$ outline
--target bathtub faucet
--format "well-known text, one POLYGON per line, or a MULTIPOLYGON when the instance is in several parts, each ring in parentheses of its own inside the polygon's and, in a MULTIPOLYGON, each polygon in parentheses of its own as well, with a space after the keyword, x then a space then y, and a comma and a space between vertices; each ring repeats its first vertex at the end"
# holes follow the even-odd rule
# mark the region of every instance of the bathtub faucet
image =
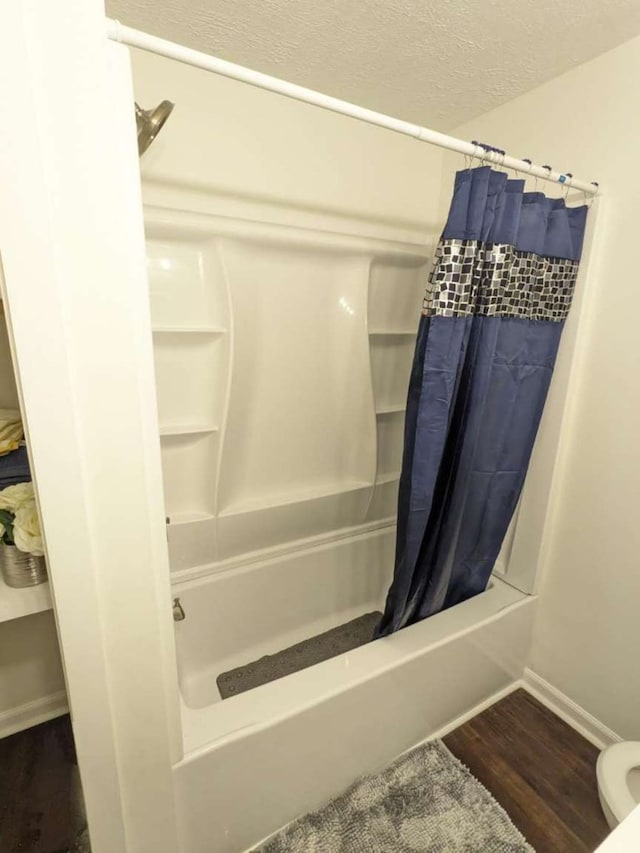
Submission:
POLYGON ((180 597, 173 598, 173 617, 174 621, 182 621, 186 618, 184 610, 180 602, 180 597))

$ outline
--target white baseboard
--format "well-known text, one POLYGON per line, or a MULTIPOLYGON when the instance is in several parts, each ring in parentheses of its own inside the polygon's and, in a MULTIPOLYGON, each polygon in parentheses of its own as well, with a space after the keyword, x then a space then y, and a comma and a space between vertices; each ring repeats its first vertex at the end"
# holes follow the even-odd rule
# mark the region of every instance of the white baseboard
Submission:
POLYGON ((530 669, 526 668, 523 675, 521 686, 559 717, 599 749, 603 749, 614 743, 620 742, 622 738, 592 715, 547 681, 530 669))
POLYGON ((446 724, 428 737, 426 740, 430 741, 436 739, 441 739, 473 718, 503 699, 510 694, 523 686, 521 681, 515 681, 490 696, 470 709, 446 724))
POLYGON ((0 738, 2 738, 62 715, 68 711, 66 692, 63 690, 4 711, 0 711, 0 738))
POLYGON ((591 743, 599 749, 603 749, 610 745, 622 741, 621 737, 531 669, 525 668, 522 679, 515 681, 493 694, 485 700, 459 716, 431 735, 427 739, 442 738, 518 689, 524 689, 591 743))

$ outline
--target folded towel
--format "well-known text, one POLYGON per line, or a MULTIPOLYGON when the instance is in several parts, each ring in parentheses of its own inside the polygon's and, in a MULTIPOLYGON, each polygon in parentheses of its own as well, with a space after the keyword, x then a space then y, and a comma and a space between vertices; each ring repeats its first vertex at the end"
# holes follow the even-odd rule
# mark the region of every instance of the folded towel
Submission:
POLYGON ((7 410, 0 409, 0 457, 8 453, 17 449, 24 437, 24 433, 21 419, 20 412, 16 410, 7 410))
POLYGON ((31 476, 27 452, 25 446, 20 448, 0 457, 0 489, 19 483, 31 481, 31 476))

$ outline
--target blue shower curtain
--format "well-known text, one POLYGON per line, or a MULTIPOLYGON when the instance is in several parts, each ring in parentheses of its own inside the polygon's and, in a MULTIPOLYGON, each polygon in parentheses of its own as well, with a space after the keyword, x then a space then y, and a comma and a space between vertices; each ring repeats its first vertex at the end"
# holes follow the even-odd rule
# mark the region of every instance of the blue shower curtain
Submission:
POLYGON ((550 382, 563 326, 571 303, 582 248, 587 206, 568 208, 562 199, 551 199, 538 192, 524 192, 524 180, 509 180, 506 174, 484 167, 457 172, 451 207, 427 287, 410 380, 405 425, 405 440, 399 496, 395 571, 377 636, 384 636, 471 597, 485 590, 521 491, 550 382))

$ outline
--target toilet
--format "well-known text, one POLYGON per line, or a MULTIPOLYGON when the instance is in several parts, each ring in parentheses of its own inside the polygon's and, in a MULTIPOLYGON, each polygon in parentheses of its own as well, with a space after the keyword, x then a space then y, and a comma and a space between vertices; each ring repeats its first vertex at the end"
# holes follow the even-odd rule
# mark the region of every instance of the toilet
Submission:
POLYGON ((598 758, 596 770, 598 788, 601 805, 609 826, 613 829, 640 803, 640 742, 619 742, 602 751, 598 758))

